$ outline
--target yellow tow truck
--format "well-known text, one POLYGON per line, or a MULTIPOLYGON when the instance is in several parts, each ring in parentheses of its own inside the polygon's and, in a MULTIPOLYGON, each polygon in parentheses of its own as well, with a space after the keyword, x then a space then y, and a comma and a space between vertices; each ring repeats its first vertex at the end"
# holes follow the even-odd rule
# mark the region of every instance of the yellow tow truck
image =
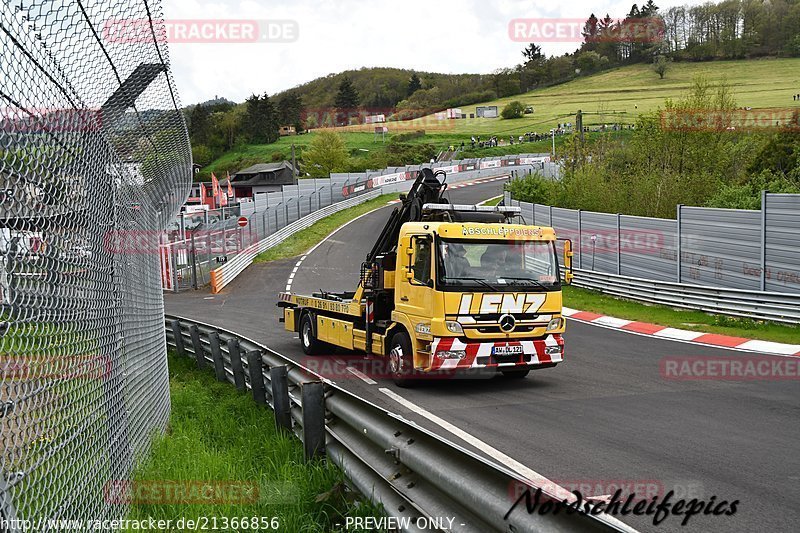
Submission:
MULTIPOLYGON (((421 376, 436 377, 478 372, 500 373, 512 377, 525 377, 533 369, 551 368, 562 361, 564 351, 561 283, 554 229, 513 222, 521 216, 519 207, 454 205, 443 197, 447 187, 443 173, 422 168, 409 193, 401 198, 361 268, 360 281, 355 291, 342 293, 323 292, 306 295, 280 293, 278 304, 286 330, 298 332, 303 350, 308 355, 331 353, 333 346, 387 358, 389 373, 397 385, 406 386, 421 376)), ((571 241, 564 241, 564 283, 569 283, 572 276, 571 241)))

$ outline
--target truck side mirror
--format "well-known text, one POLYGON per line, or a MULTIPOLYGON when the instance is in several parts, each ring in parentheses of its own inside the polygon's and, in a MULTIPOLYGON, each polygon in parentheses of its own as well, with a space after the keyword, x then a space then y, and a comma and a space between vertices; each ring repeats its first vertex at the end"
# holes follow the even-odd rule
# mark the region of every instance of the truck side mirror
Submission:
POLYGON ((572 245, 572 241, 568 239, 565 239, 564 244, 564 261, 565 275, 564 280, 566 284, 571 284, 574 276, 573 271, 572 259, 573 257, 572 245))

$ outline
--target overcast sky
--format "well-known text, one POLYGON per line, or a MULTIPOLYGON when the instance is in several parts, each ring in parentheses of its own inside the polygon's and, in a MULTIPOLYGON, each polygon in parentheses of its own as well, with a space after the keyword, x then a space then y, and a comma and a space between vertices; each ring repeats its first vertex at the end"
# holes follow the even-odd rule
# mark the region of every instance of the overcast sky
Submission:
MULTIPOLYGON (((170 46, 171 63, 183 104, 191 104, 222 96, 240 102, 253 93, 275 93, 328 74, 361 67, 384 66, 448 73, 488 73, 500 67, 513 66, 522 60, 521 52, 526 43, 512 41, 508 33, 511 19, 533 18, 586 19, 593 11, 599 18, 609 12, 612 18, 622 18, 630 9, 632 1, 594 0, 524 0, 282 0, 164 0, 164 17, 168 20, 204 19, 214 21, 240 20, 289 21, 283 28, 296 29, 297 35, 286 33, 286 42, 221 43, 217 42, 182 43, 173 37, 170 46)), ((579 43, 542 43, 543 50, 549 55, 574 51, 579 43)), ((702 3, 702 0, 655 1, 662 11, 673 5, 702 3)), ((277 26, 272 26, 274 39, 277 26)))

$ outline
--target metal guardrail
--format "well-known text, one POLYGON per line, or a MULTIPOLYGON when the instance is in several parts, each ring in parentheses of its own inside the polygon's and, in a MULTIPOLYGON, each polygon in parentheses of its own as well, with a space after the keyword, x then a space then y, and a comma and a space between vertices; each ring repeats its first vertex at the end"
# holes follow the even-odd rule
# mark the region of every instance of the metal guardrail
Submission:
POLYGON ((381 190, 377 189, 343 201, 329 205, 295 221, 244 250, 222 266, 210 272, 212 292, 217 293, 234 279, 251 264, 257 255, 279 244, 295 233, 312 225, 327 216, 377 197, 383 194, 381 190))
POLYGON ((575 269, 573 285, 632 300, 733 316, 792 324, 800 324, 800 294, 753 291, 667 282, 618 275, 582 269, 575 269))
MULTIPOLYGON (((343 470, 350 481, 363 495, 382 507, 388 516, 396 518, 404 531, 430 530, 436 519, 454 518, 449 530, 459 532, 622 531, 635 533, 634 529, 608 515, 592 516, 580 513, 541 514, 527 511, 525 503, 513 507, 515 491, 521 486, 536 492, 535 484, 504 467, 495 464, 343 389, 267 347, 227 330, 181 317, 165 315, 166 342, 181 355, 194 358, 199 368, 213 368, 218 380, 229 382, 242 391, 250 390, 256 402, 273 408, 277 426, 292 432, 302 440, 307 460, 325 455, 343 470)), ((542 489, 543 494, 558 500, 564 499, 549 486, 542 489)))

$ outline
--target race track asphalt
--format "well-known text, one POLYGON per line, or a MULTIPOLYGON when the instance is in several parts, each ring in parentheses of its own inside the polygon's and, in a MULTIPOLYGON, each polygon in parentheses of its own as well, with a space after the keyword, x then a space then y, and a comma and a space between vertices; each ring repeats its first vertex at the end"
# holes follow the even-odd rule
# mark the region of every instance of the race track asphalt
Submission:
MULTIPOLYGON (((664 357, 750 357, 754 354, 643 336, 569 320, 567 328, 565 361, 557 367, 536 372, 521 381, 503 378, 425 382, 412 389, 399 389, 390 380, 374 375, 371 384, 346 371, 332 378, 336 383, 463 446, 508 465, 509 458, 569 488, 590 486, 605 494, 618 485, 637 486, 642 497, 675 489, 676 497, 740 501, 735 516, 694 516, 684 528, 679 517, 669 516, 657 528, 650 517, 620 517, 628 524, 643 531, 796 531, 800 518, 800 383, 797 379, 782 381, 679 381, 662 378, 660 363, 664 357), (431 413, 462 430, 457 435, 431 420, 431 413)), ((254 339, 297 361, 305 361, 296 334, 284 331, 275 302, 299 258, 252 265, 217 296, 206 289, 165 295, 166 312, 218 325, 254 339)), ((392 207, 388 206, 345 226, 307 256, 293 278, 292 291, 304 294, 319 290, 354 290, 361 261, 373 243, 392 207)), ((502 193, 501 180, 453 190, 448 194, 455 203, 476 203, 502 193)))

